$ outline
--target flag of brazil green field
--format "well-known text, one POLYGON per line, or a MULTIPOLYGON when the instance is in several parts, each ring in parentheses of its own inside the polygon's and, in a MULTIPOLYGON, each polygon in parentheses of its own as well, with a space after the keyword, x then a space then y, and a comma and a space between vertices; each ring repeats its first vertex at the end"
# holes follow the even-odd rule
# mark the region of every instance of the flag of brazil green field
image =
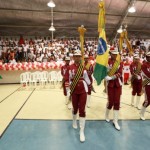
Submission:
POLYGON ((98 43, 98 48, 97 52, 96 63, 94 71, 94 75, 93 73, 95 79, 96 79, 98 85, 100 84, 102 80, 106 77, 107 73, 107 69, 108 61, 109 51, 107 47, 106 41, 105 30, 103 29, 100 34, 100 35, 98 43))
POLYGON ((2 79, 2 76, 0 74, 0 79, 2 79))
POLYGON ((99 4, 99 9, 98 26, 99 36, 98 45, 96 61, 95 70, 94 68, 94 73, 93 75, 96 80, 98 85, 100 84, 102 80, 106 77, 107 73, 107 69, 108 61, 109 51, 107 47, 106 39, 105 26, 105 6, 104 1, 100 1, 99 4))

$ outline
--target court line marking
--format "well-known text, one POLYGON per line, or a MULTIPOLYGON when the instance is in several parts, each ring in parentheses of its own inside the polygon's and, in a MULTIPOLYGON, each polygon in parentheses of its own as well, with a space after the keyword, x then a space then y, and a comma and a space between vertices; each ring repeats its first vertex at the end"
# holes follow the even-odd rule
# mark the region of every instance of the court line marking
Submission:
POLYGON ((6 99, 16 92, 21 88, 21 86, 18 88, 10 94, 5 97, 5 98, 0 101, 0 103, 4 102, 6 99))
POLYGON ((11 124, 12 122, 16 117, 21 110, 27 102, 35 90, 36 88, 33 89, 33 90, 29 95, 23 104, 14 116, 7 126, 3 132, 0 136, 0 140, 8 128, 11 124))
MULTIPOLYGON (((35 121, 39 121, 37 120, 42 121, 72 121, 72 119, 26 119, 16 118, 13 120, 22 120, 26 121, 27 120, 31 121, 31 120, 35 121)), ((140 118, 138 119, 120 119, 117 121, 142 121, 140 118)), ((86 119, 86 121, 105 121, 105 119, 96 119, 92 120, 90 119, 86 119)), ((145 121, 149 121, 150 119, 146 119, 145 121)), ((78 118, 77 120, 79 120, 78 118)))
MULTIPOLYGON (((94 97, 106 99, 108 98, 97 96, 91 95, 94 97)), ((132 107, 134 107, 129 104, 122 102, 121 103, 128 106, 132 107)), ((149 111, 145 111, 148 113, 150 113, 149 111)), ((136 108, 135 107, 135 109, 136 109, 136 108)))

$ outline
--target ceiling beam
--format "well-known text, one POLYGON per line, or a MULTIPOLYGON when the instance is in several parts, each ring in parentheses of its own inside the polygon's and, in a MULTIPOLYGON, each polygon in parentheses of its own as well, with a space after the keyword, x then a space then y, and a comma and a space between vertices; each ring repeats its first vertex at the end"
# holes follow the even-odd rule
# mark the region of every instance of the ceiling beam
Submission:
MULTIPOLYGON (((37 10, 23 9, 19 9, 5 8, 0 8, 0 11, 18 11, 33 12, 47 13, 51 13, 51 11, 49 10, 37 10)), ((87 15, 85 14, 90 15, 94 15, 98 16, 98 11, 97 13, 91 12, 86 12, 72 11, 57 10, 52 11, 55 13, 59 13, 74 14, 83 14, 87 15)), ((144 18, 148 18, 149 20, 150 16, 146 16, 134 15, 130 15, 127 17, 133 17, 144 18)), ((107 13, 106 11, 106 16, 113 16, 120 17, 123 15, 117 14, 107 13)))
MULTIPOLYGON (((42 25, 22 25, 24 26, 18 25, 0 25, 0 28, 49 28, 49 26, 48 26, 44 25, 46 26, 42 25)), ((56 30, 59 29, 77 29, 77 26, 55 26, 56 30)), ((142 29, 128 29, 128 31, 132 31, 136 32, 137 31, 150 33, 150 30, 142 29)), ((97 31, 97 27, 86 27, 86 29, 95 29, 95 31, 97 31)), ((106 26, 106 30, 113 30, 116 28, 109 27, 107 28, 106 26)))

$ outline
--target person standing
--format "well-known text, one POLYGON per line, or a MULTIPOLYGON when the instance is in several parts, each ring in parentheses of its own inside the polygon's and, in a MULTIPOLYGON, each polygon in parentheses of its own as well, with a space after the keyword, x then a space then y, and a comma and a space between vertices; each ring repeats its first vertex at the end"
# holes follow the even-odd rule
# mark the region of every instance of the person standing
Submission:
POLYGON ((65 57, 65 66, 64 64, 61 68, 61 74, 63 78, 62 83, 63 91, 66 101, 65 100, 66 106, 69 102, 69 96, 66 94, 68 94, 69 86, 69 82, 65 81, 65 75, 67 70, 69 66, 70 61, 70 57, 65 57))
POLYGON ((94 65, 90 64, 89 60, 89 56, 87 55, 84 56, 84 62, 85 60, 84 64, 88 74, 88 76, 91 82, 90 86, 88 86, 87 100, 87 107, 90 107, 91 96, 92 86, 93 81, 92 77, 93 71, 93 66, 94 65))
POLYGON ((149 51, 146 55, 146 61, 147 62, 143 63, 142 68, 143 84, 143 85, 145 96, 145 100, 143 104, 140 112, 140 116, 141 120, 145 120, 144 113, 145 115, 146 109, 150 104, 150 53, 149 51))
POLYGON ((131 104, 131 105, 136 107, 136 108, 140 109, 139 105, 141 96, 142 88, 142 82, 141 69, 141 65, 139 56, 136 54, 133 56, 133 61, 130 66, 131 78, 132 93, 131 104), (137 93, 136 103, 134 105, 134 100, 137 93))
POLYGON ((79 109, 79 115, 80 133, 80 141, 83 142, 85 141, 84 129, 85 127, 85 120, 86 114, 85 109, 87 97, 88 87, 91 83, 86 70, 82 64, 81 61, 81 52, 80 50, 76 50, 74 53, 73 57, 74 59, 74 63, 68 67, 68 69, 65 75, 65 80, 69 82, 70 86, 70 94, 72 102, 73 108, 73 113, 72 111, 73 119, 73 128, 76 129, 78 128, 77 123, 77 113, 79 109))
POLYGON ((124 77, 123 75, 124 81, 124 85, 129 85, 128 82, 130 74, 130 66, 129 59, 127 57, 123 65, 123 71, 124 77))
POLYGON ((121 62, 120 61, 119 53, 117 48, 114 48, 114 50, 111 50, 110 53, 111 57, 108 61, 108 74, 105 78, 106 82, 106 91, 108 95, 108 101, 105 114, 105 119, 108 123, 110 121, 109 119, 109 115, 110 111, 112 108, 113 106, 113 124, 115 128, 119 131, 120 129, 120 127, 118 123, 118 118, 120 106, 120 99, 122 92, 122 77, 123 63, 121 62))

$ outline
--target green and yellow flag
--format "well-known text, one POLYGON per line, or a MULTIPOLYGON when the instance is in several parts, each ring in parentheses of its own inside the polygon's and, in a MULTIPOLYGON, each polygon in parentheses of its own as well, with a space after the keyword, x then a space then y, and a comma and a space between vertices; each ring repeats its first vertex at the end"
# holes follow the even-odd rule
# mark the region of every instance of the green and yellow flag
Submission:
POLYGON ((99 4, 99 10, 100 8, 99 12, 98 25, 99 38, 98 43, 98 48, 97 52, 96 63, 94 71, 94 74, 93 75, 96 80, 98 85, 100 85, 101 81, 105 78, 107 74, 107 70, 108 60, 109 52, 106 41, 105 24, 105 6, 104 1, 100 1, 99 4))
POLYGON ((2 76, 0 74, 0 79, 2 79, 2 76))

